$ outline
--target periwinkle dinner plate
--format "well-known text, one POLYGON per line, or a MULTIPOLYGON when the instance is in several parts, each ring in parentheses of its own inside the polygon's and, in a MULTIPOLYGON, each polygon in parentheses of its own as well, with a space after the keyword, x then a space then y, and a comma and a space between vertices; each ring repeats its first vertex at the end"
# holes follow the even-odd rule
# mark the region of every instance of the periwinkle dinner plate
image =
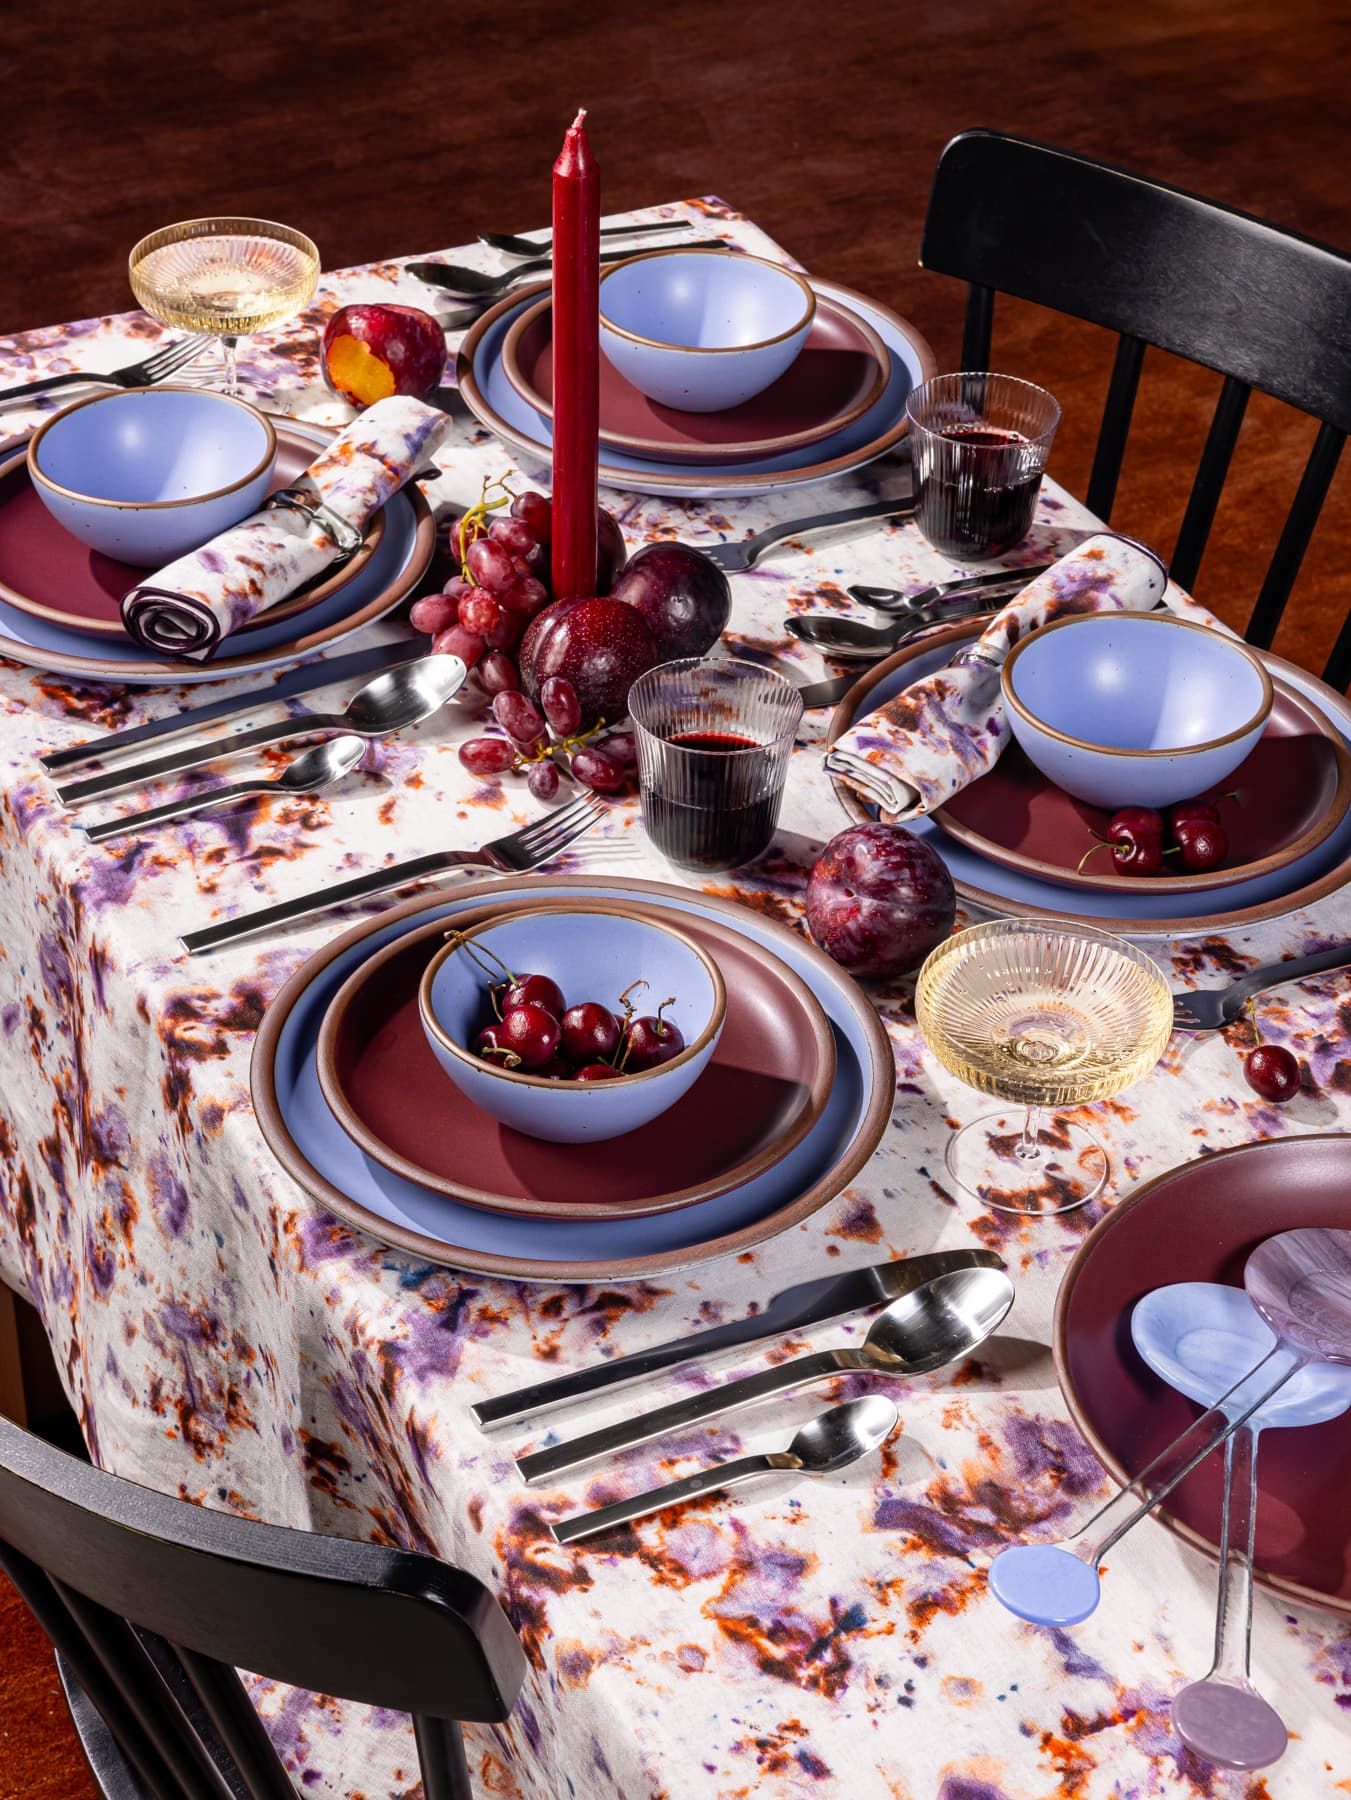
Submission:
POLYGON ((499 881, 467 883, 452 895, 417 898, 374 921, 363 922, 295 973, 272 1002, 255 1046, 250 1078, 254 1107, 262 1133, 284 1168, 316 1199, 346 1221, 423 1259, 505 1277, 565 1283, 643 1278, 742 1252, 801 1222, 838 1194, 867 1162, 887 1125, 894 1097, 894 1065, 888 1039, 872 1004, 858 986, 803 936, 736 905, 686 889, 636 879, 534 876, 528 882, 530 898, 637 898, 736 929, 774 953, 808 984, 830 1021, 836 1042, 836 1076, 827 1105, 807 1136, 775 1165, 730 1192, 675 1212, 606 1221, 552 1220, 478 1210, 410 1181, 368 1158, 334 1119, 318 1084, 316 1045, 325 1010, 353 968, 384 945, 435 918, 451 918, 521 884, 499 881))
MULTIPOLYGON (((1280 916, 1307 905, 1351 880, 1351 816, 1350 812, 1316 848, 1277 870, 1190 896, 1150 892, 1148 878, 1141 878, 1138 892, 1069 889, 1053 881, 1004 866, 960 843, 929 817, 907 821, 906 829, 928 842, 946 864, 961 897, 993 913, 1052 918, 1091 919, 1120 934, 1138 938, 1175 936, 1199 930, 1220 931, 1280 916)), ((829 736, 831 742, 856 718, 866 717, 915 681, 948 663, 958 646, 980 629, 967 622, 948 627, 911 651, 900 653, 859 703, 848 695, 831 721, 829 736)), ((1351 707, 1315 676, 1265 652, 1259 653, 1270 672, 1311 700, 1335 725, 1344 738, 1351 738, 1351 707)), ((836 791, 851 818, 871 817, 857 796, 836 778, 836 791)))
MULTIPOLYGON (((722 468, 661 461, 606 449, 599 473, 602 483, 628 491, 656 495, 709 498, 768 492, 825 479, 862 467, 895 446, 906 431, 905 404, 910 391, 938 371, 933 352, 913 326, 887 308, 839 284, 809 277, 814 290, 851 310, 876 331, 890 355, 890 370, 882 395, 860 418, 819 442, 791 451, 722 468)), ((546 465, 551 458, 551 424, 519 395, 508 380, 501 359, 507 333, 522 313, 548 291, 548 282, 530 285, 497 304, 467 333, 456 365, 462 397, 482 423, 517 448, 546 465)))
MULTIPOLYGON (((237 654, 219 656, 202 663, 154 658, 134 641, 88 635, 31 615, 0 599, 0 655, 33 666, 84 680, 160 686, 208 683, 282 667, 335 644, 394 609, 406 599, 430 561, 435 542, 435 523, 425 498, 414 485, 397 494, 385 507, 386 530, 373 555, 356 577, 296 619, 258 626, 241 639, 237 654)), ((297 422, 293 429, 320 446, 334 435, 324 428, 297 422)))

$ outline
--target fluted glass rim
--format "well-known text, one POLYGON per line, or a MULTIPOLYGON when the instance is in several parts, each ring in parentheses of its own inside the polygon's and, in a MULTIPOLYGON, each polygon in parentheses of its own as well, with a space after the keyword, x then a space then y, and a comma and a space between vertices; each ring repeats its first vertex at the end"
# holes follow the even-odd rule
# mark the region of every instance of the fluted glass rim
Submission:
POLYGON ((1062 420, 1062 410, 1054 395, 1039 384, 995 370, 959 370, 933 376, 911 389, 906 401, 906 414, 910 429, 941 438, 942 432, 920 415, 925 403, 948 397, 949 389, 945 390, 945 384, 954 384, 983 377, 1023 391, 1025 398, 1036 397, 1050 404, 1053 415, 1048 425, 1036 436, 1026 435, 1024 443, 1014 446, 987 446, 959 445, 964 452, 976 453, 982 450, 998 453, 1013 448, 1025 453, 1029 449, 1048 450, 1062 420))
POLYGON ((661 746, 664 752, 675 752, 684 757, 694 756, 736 758, 776 751, 795 738, 805 710, 800 689, 779 672, 745 658, 705 657, 676 658, 657 665, 637 678, 630 689, 628 700, 629 716, 636 728, 661 746), (789 703, 791 715, 780 732, 768 740, 724 749, 683 745, 661 736, 639 716, 637 708, 649 695, 654 696, 660 677, 690 673, 701 668, 732 671, 743 670, 782 688, 789 703))

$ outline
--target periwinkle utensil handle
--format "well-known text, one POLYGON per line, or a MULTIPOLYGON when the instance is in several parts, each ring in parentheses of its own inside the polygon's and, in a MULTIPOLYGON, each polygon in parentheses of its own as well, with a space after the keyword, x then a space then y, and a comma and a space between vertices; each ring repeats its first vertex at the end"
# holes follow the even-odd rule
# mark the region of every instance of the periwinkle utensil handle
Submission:
POLYGON ((123 766, 58 788, 57 797, 67 805, 193 769, 233 753, 308 735, 355 730, 343 716, 324 713, 306 713, 267 723, 159 758, 123 766))
POLYGON ((795 1468, 799 1466, 794 1458, 761 1454, 713 1465, 674 1482, 615 1503, 565 1518, 552 1526, 555 1539, 566 1544, 600 1532, 628 1521, 771 1472, 777 1467, 795 1468))
POLYGON ((1237 1380, 1232 1388, 1167 1446, 1141 1472, 1074 1535, 1067 1547, 1082 1545, 1082 1555, 1097 1564, 1109 1549, 1164 1499, 1195 1467, 1224 1442, 1310 1359, 1300 1351, 1278 1342, 1261 1362, 1237 1380))
POLYGON ((91 843, 100 843, 110 838, 135 833, 168 821, 202 812, 270 791, 280 784, 269 781, 246 781, 172 800, 135 814, 103 820, 91 825, 82 827, 91 843))
POLYGON ((812 1354, 702 1392, 638 1416, 518 1458, 518 1468, 527 1485, 537 1484, 594 1460, 854 1367, 851 1351, 832 1350, 812 1354))

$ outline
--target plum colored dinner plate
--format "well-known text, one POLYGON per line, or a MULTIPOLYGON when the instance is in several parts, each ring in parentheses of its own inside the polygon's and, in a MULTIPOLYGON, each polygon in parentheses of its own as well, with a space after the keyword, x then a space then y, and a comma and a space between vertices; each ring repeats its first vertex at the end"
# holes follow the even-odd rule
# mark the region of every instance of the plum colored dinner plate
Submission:
MULTIPOLYGON (((1161 1174, 1114 1208, 1085 1239, 1061 1282, 1054 1325, 1054 1353, 1061 1387, 1076 1425, 1118 1482, 1135 1475, 1203 1410, 1156 1378, 1139 1356, 1130 1337, 1130 1314, 1137 1300, 1163 1282, 1208 1281, 1240 1286, 1248 1254, 1269 1235, 1299 1227, 1351 1228, 1351 1136, 1317 1134, 1262 1141, 1215 1154, 1161 1174)), ((1318 1425, 1263 1433, 1258 1465, 1255 1565, 1259 1582, 1288 1596, 1351 1615, 1351 1414, 1318 1425)), ((1224 1458, 1211 1456, 1175 1490, 1160 1515, 1164 1523, 1213 1557, 1216 1551, 1224 1458)))
POLYGON ((1262 738, 1236 771, 1203 796, 1215 802, 1230 843, 1225 865, 1210 872, 1136 877, 1115 873, 1108 849, 1095 850, 1081 873, 1076 864, 1104 833, 1112 813, 1071 797, 1037 770, 1015 743, 1009 745, 993 769, 933 813, 948 834, 990 860, 1068 886, 1129 894, 1146 885, 1152 893, 1202 893, 1279 870, 1319 847, 1341 822, 1351 806, 1351 752, 1314 702, 1276 681, 1274 709, 1262 738))
MULTIPOLYGON (((1065 886, 1042 875, 1004 865, 949 835, 934 817, 908 820, 907 829, 927 841, 944 860, 963 901, 997 915, 1089 919, 1106 929, 1133 938, 1172 937, 1200 931, 1221 931, 1289 914, 1341 888, 1351 877, 1351 815, 1349 811, 1321 843, 1282 866, 1196 894, 1158 892, 1149 879, 1106 892, 1065 886)), ((957 649, 980 629, 980 623, 960 622, 939 629, 909 649, 896 653, 860 679, 832 716, 827 740, 833 743, 856 720, 875 710, 912 682, 945 665, 957 649)), ((1351 733, 1351 706, 1317 678, 1266 652, 1257 652, 1274 677, 1332 721, 1344 746, 1351 733)), ((858 822, 874 816, 857 795, 836 777, 834 787, 845 813, 858 822)))
MULTIPOLYGON (((656 403, 625 379, 603 354, 600 360, 600 439, 603 447, 638 456, 702 465, 771 455, 811 445, 855 422, 882 395, 889 370, 889 354, 875 330, 841 304, 821 295, 808 342, 788 370, 765 390, 738 406, 715 412, 685 412, 656 403)), ((502 365, 508 382, 535 411, 552 422, 552 298, 547 296, 520 313, 503 340, 502 365)))
MULTIPOLYGON (((933 352, 914 326, 884 306, 836 283, 809 277, 818 298, 841 304, 877 332, 888 353, 888 379, 880 397, 852 423, 814 444, 730 465, 645 458, 607 448, 598 471, 602 484, 629 492, 698 499, 773 492, 834 477, 860 468, 895 448, 907 431, 906 401, 911 389, 938 371, 933 352)), ((492 307, 467 331, 457 355, 457 380, 462 399, 481 423, 537 466, 547 470, 551 456, 551 422, 524 401, 507 380, 501 359, 506 336, 521 314, 550 290, 546 281, 514 291, 492 307)))
MULTIPOLYGON (((0 599, 19 610, 71 630, 129 641, 121 620, 119 603, 124 593, 152 571, 120 562, 93 550, 58 525, 35 491, 24 459, 18 459, 0 479, 0 599)), ((350 583, 370 561, 385 532, 384 510, 375 518, 360 549, 343 566, 266 610, 235 634, 237 643, 264 626, 269 627, 305 612, 350 583)), ((273 417, 279 445, 271 491, 294 482, 315 458, 315 442, 296 431, 289 421, 273 417)))
POLYGON ((344 1221, 422 1260, 514 1279, 562 1282, 637 1280, 730 1255, 741 1255, 801 1223, 839 1194, 868 1161, 887 1126, 895 1093, 895 1070, 889 1042, 875 1009, 860 988, 802 935, 739 906, 692 890, 632 879, 532 876, 528 882, 486 881, 463 884, 451 895, 422 896, 357 926, 316 953, 286 983, 269 1006, 255 1044, 250 1074, 255 1117, 272 1153, 306 1192, 344 1221), (318 1087, 316 1046, 325 1011, 349 974, 385 945, 423 926, 523 893, 533 900, 597 898, 654 903, 690 922, 709 919, 772 951, 809 986, 829 1019, 836 1044, 836 1073, 825 1108, 801 1142, 773 1166, 728 1193, 674 1211, 634 1218, 553 1219, 472 1208, 382 1167, 342 1130, 318 1087))
MULTIPOLYGON (((435 521, 419 485, 410 482, 384 509, 385 529, 366 564, 338 583, 298 620, 260 618, 246 636, 223 647, 229 651, 199 663, 155 657, 121 633, 98 638, 23 611, 0 596, 0 657, 76 679, 136 686, 170 686, 209 683, 289 666, 332 646, 394 610, 416 590, 435 549, 435 521)), ((336 434, 331 429, 306 422, 281 422, 288 436, 309 447, 310 456, 336 434)), ((16 461, 23 464, 23 448, 0 463, 0 492, 16 461)))
MULTIPOLYGON (((330 1006, 317 1045, 319 1082, 338 1123, 384 1167, 474 1207, 554 1218, 630 1217, 672 1210, 716 1196, 748 1181, 792 1150, 823 1112, 835 1074, 835 1046, 829 1023, 808 987, 765 948, 710 920, 680 921, 681 927, 715 959, 727 985, 726 1023, 712 1061, 687 1096, 651 1124, 615 1139, 580 1147, 531 1138, 505 1127, 467 1099, 443 1073, 428 1046, 418 1013, 418 984, 429 960, 444 940, 445 924, 437 919, 397 939, 356 968, 330 1006)), ((458 914, 458 927, 535 904, 523 899, 484 903, 475 915, 458 914)), ((671 920, 656 907, 634 906, 635 914, 671 920)))

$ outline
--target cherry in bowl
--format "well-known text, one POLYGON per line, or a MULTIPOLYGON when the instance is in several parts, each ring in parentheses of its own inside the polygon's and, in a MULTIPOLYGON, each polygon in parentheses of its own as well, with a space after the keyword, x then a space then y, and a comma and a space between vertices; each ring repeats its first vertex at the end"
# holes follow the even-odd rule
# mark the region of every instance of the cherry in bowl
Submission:
MULTIPOLYGON (((423 973, 418 1006, 424 1033, 440 1067, 461 1092, 504 1125, 525 1135, 565 1143, 595 1142, 622 1135, 652 1121, 686 1094, 708 1065, 723 1027, 726 989, 713 957, 677 928, 634 913, 620 903, 590 902, 539 906, 449 936, 423 973), (594 1002, 624 1021, 626 994, 634 1014, 668 1021, 684 1043, 677 1055, 629 1071, 621 1048, 613 1053, 615 1075, 568 1079, 562 1019, 556 1039, 532 1009, 553 1017, 534 999, 500 1020, 497 1013, 516 979, 534 976, 529 992, 540 995, 551 981, 572 1007, 594 1002)), ((574 1065, 578 1070, 604 1060, 601 1032, 594 1055, 574 1065)))

